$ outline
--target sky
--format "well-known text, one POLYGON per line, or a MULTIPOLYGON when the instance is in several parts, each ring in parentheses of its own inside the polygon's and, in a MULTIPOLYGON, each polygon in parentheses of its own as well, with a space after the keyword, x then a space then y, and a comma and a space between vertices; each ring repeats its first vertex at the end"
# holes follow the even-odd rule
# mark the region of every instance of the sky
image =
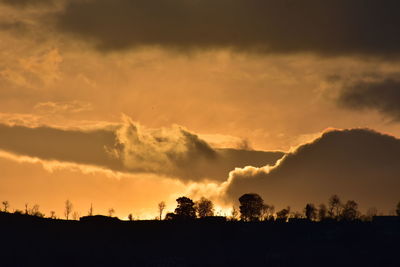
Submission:
POLYGON ((9 201, 12 209, 23 209, 25 204, 38 204, 47 215, 53 210, 62 218, 65 199, 69 199, 80 216, 86 215, 92 202, 95 213, 107 214, 108 209, 114 208, 118 217, 125 218, 131 212, 135 218, 154 218, 157 214, 157 202, 166 201, 168 211, 174 211, 177 197, 184 195, 197 199, 205 195, 216 203, 220 214, 228 213, 241 194, 251 192, 260 193, 266 202, 280 209, 289 205, 300 212, 307 202, 319 204, 334 194, 357 201, 363 210, 373 206, 386 213, 391 212, 399 200, 400 164, 400 26, 399 1, 357 0, 286 0, 154 0, 0 0, 0 199, 9 201))

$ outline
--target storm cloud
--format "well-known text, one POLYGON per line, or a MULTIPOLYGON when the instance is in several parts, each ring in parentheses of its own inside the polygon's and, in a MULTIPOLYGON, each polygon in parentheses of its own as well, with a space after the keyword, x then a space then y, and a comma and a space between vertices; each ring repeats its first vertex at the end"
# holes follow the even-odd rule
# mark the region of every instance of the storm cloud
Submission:
POLYGON ((237 199, 241 194, 251 192, 259 193, 267 203, 275 204, 279 209, 289 205, 296 210, 302 210, 306 203, 326 203, 328 198, 333 194, 339 194, 344 200, 353 199, 360 203, 361 207, 365 209, 374 206, 385 212, 393 208, 399 199, 400 178, 400 140, 392 136, 383 134, 367 129, 352 129, 350 130, 335 130, 324 133, 321 137, 310 143, 300 146, 295 152, 287 154, 276 166, 259 168, 251 167, 239 168, 231 172, 228 181, 224 184, 226 196, 232 200, 237 199))
POLYGON ((337 102, 342 106, 350 109, 361 110, 376 110, 396 121, 400 121, 400 79, 393 78, 389 76, 388 78, 370 81, 357 81, 344 86, 341 91, 337 102))
POLYGON ((294 0, 283 1, 279 0, 201 0, 197 1, 179 0, 158 0, 154 1, 142 0, 90 0, 88 1, 67 1, 64 9, 54 15, 57 29, 62 32, 72 34, 80 39, 94 43, 100 50, 116 50, 146 46, 159 46, 176 49, 200 49, 229 48, 245 51, 252 51, 274 53, 289 53, 308 52, 326 55, 372 55, 377 56, 398 55, 400 51, 400 18, 398 14, 400 3, 394 0, 383 1, 373 0, 329 0, 325 1, 315 0, 298 1, 294 0))
POLYGON ((248 165, 261 166, 274 163, 284 155, 280 152, 269 152, 228 149, 215 149, 196 135, 178 126, 174 126, 170 128, 148 129, 126 119, 123 124, 110 126, 93 130, 71 129, 63 129, 48 127, 38 127, 12 126, 0 123, 0 150, 18 155, 27 156, 44 160, 79 164, 98 167, 108 170, 125 173, 150 173, 177 178, 184 182, 189 181, 210 180, 221 181, 225 180, 229 172, 238 166, 243 167, 248 165))

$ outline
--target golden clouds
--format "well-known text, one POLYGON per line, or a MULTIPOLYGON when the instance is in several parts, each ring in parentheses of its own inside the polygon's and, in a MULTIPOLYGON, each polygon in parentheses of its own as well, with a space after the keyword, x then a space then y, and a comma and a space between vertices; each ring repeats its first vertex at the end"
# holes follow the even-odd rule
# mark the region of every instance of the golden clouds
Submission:
POLYGON ((76 101, 66 102, 42 102, 35 105, 34 108, 36 110, 40 113, 48 114, 49 113, 53 114, 68 113, 79 113, 85 111, 89 111, 93 109, 91 103, 86 103, 78 101, 74 100, 76 101))
POLYGON ((46 126, 34 127, 0 124, 0 149, 18 155, 41 159, 50 162, 57 162, 84 165, 82 169, 98 168, 116 172, 129 173, 151 173, 163 176, 175 177, 182 181, 201 180, 225 180, 227 174, 232 168, 249 164, 260 166, 266 163, 273 163, 284 154, 280 152, 269 152, 228 149, 214 149, 205 141, 201 139, 196 135, 178 126, 154 129, 144 127, 125 116, 124 122, 118 125, 111 124, 96 128, 58 128, 46 126))
MULTIPOLYGON (((161 181, 175 179, 180 191, 184 183, 194 196, 219 190, 230 174, 232 185, 240 180, 232 177, 249 177, 243 188, 253 189, 251 176, 271 176, 271 172, 279 167, 269 169, 284 153, 250 150, 286 151, 319 137, 321 130, 330 127, 341 128, 368 127, 400 136, 400 125, 382 120, 382 113, 397 115, 398 83, 388 83, 388 78, 397 78, 399 45, 397 3, 393 2, 384 5, 368 0, 362 6, 359 1, 308 1, 240 0, 199 1, 163 0, 92 0, 88 1, 4 0, 0 4, 0 149, 8 151, 3 157, 19 163, 29 172, 29 164, 43 166, 56 176, 61 173, 66 184, 68 175, 76 174, 79 179, 114 176, 138 179, 137 187, 156 186, 138 177, 157 176, 161 181), (372 73, 378 84, 355 83, 350 89, 343 81, 369 81, 372 73), (365 114, 352 107, 379 111, 365 114), (120 121, 121 114, 128 114, 124 122, 120 121)), ((72 178, 70 188, 78 178, 72 178)))
POLYGON ((43 82, 48 84, 56 81, 60 79, 61 71, 60 73, 59 67, 63 59, 58 50, 59 49, 52 49, 44 54, 33 57, 26 58, 21 60, 21 65, 24 70, 35 75, 40 78, 43 82))

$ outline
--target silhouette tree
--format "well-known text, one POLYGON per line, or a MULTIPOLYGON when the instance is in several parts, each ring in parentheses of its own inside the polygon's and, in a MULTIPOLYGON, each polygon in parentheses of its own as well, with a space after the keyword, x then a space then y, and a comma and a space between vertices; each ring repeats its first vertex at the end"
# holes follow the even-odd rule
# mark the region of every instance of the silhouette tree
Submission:
POLYGON ((39 209, 40 207, 39 205, 35 204, 32 208, 29 213, 30 213, 30 215, 43 218, 45 215, 42 213, 41 213, 39 209))
POLYGON ((56 219, 56 215, 55 211, 50 211, 50 218, 52 219, 56 219))
POLYGON ((343 220, 350 221, 357 219, 359 215, 358 209, 358 205, 355 201, 351 200, 350 200, 346 202, 346 203, 343 207, 342 211, 341 212, 341 216, 340 216, 343 220))
POLYGON ((196 217, 196 210, 194 206, 196 204, 189 198, 185 197, 181 197, 176 200, 178 204, 176 209, 175 210, 175 214, 181 219, 192 219, 196 217))
POLYGON ((264 205, 264 202, 262 198, 257 194, 253 193, 243 194, 240 198, 239 197, 241 218, 244 221, 256 221, 260 219, 264 205))
POLYGON ((329 202, 329 206, 328 215, 332 218, 339 218, 339 217, 341 213, 341 209, 342 205, 340 199, 337 195, 334 195, 330 197, 329 202))
POLYGON ((176 216, 178 216, 174 213, 170 212, 166 214, 165 219, 166 220, 172 220, 176 219, 176 216))
POLYGON ((131 214, 128 215, 128 220, 131 221, 133 221, 133 215, 131 214))
POLYGON ((302 213, 297 211, 293 211, 295 212, 291 212, 290 215, 291 218, 295 218, 297 219, 302 218, 304 217, 302 213))
POLYGON ((232 221, 238 221, 239 219, 239 213, 237 209, 236 209, 234 205, 232 208, 230 219, 232 221))
POLYGON ((282 211, 277 212, 277 220, 286 222, 289 216, 290 212, 290 208, 289 206, 285 209, 280 210, 282 211))
POLYGON ((162 214, 166 206, 165 202, 163 201, 159 203, 158 206, 159 216, 159 220, 162 220, 162 214))
POLYGON ((91 204, 88 212, 88 216, 93 216, 93 207, 91 202, 91 204))
POLYGON ((269 220, 273 215, 274 211, 274 207, 275 206, 271 205, 264 204, 262 209, 261 220, 269 220))
POLYGON ((321 221, 325 220, 327 216, 327 208, 325 204, 321 204, 319 205, 318 214, 318 220, 321 221))
POLYGON ((268 214, 269 206, 266 204, 264 204, 262 208, 261 213, 260 220, 263 221, 267 219, 268 218, 268 214))
POLYGON ((317 217, 317 210, 314 205, 315 204, 309 203, 308 203, 304 209, 304 213, 307 219, 312 221, 313 220, 317 217))
POLYGON ((15 209, 14 212, 14 214, 23 214, 23 211, 18 209, 15 209))
POLYGON ((222 210, 220 209, 216 211, 216 216, 223 216, 222 210))
POLYGON ((115 212, 116 211, 112 208, 111 207, 108 211, 109 218, 110 217, 112 217, 115 212))
POLYGON ((9 202, 7 201, 3 201, 2 203, 3 207, 3 211, 6 212, 8 212, 9 204, 9 202))
POLYGON ((66 220, 68 220, 73 208, 73 204, 68 200, 66 200, 65 205, 64 213, 66 220))
POLYGON ((210 200, 203 197, 198 201, 197 200, 195 207, 199 218, 204 218, 208 216, 213 216, 214 214, 214 205, 211 200, 210 200))
POLYGON ((39 213, 39 210, 40 206, 36 204, 31 208, 31 209, 29 213, 31 214, 29 215, 35 215, 38 211, 39 213))
POLYGON ((29 213, 29 207, 28 203, 25 203, 25 214, 28 215, 29 213))
POLYGON ((400 200, 398 204, 397 203, 396 212, 397 216, 400 216, 400 200))
POLYGON ((80 216, 79 212, 75 211, 74 211, 72 215, 73 220, 79 220, 80 216))

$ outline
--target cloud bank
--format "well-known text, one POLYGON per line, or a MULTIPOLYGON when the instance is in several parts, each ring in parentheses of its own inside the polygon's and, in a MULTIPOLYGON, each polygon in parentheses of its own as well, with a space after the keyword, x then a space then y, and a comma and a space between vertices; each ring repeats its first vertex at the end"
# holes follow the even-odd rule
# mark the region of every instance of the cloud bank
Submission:
POLYGON ((359 110, 370 110, 368 109, 376 110, 396 121, 400 121, 400 76, 398 73, 395 77, 390 77, 394 75, 388 75, 388 77, 380 77, 380 79, 366 80, 361 80, 353 82, 344 86, 341 91, 337 102, 342 106, 350 109, 359 110))
POLYGON ((329 0, 325 1, 315 0, 296 1, 266 0, 202 0, 198 1, 178 0, 158 0, 154 1, 142 0, 91 0, 87 1, 67 1, 64 9, 54 15, 57 30, 93 43, 101 50, 116 50, 146 46, 161 46, 176 49, 196 49, 231 48, 246 51, 253 51, 275 53, 289 53, 308 52, 326 55, 375 55, 379 56, 398 55, 400 51, 400 18, 398 14, 400 2, 392 0, 385 1, 371 0, 329 0))
POLYGON ((269 167, 257 168, 253 167, 239 168, 231 172, 228 180, 224 185, 225 195, 228 199, 235 200, 243 193, 253 192, 260 193, 267 203, 272 203, 282 208, 289 204, 297 210, 302 210, 306 203, 313 202, 317 204, 324 202, 333 194, 339 194, 344 199, 353 199, 359 202, 362 208, 366 208, 374 206, 383 211, 391 210, 399 200, 400 177, 400 140, 392 136, 383 134, 367 129, 353 129, 349 130, 335 130, 324 133, 321 137, 310 143, 300 146, 295 152, 287 154, 275 167, 269 167))
POLYGON ((266 164, 273 164, 284 155, 280 152, 268 152, 226 149, 215 149, 196 135, 178 126, 168 128, 152 129, 146 128, 132 122, 129 118, 125 118, 125 123, 118 125, 111 125, 107 127, 89 130, 75 129, 63 129, 48 127, 28 127, 24 126, 0 124, 0 150, 18 155, 27 156, 49 161, 56 161, 94 166, 118 172, 137 173, 150 173, 172 177, 176 177, 183 181, 192 181, 207 180, 224 181, 228 173, 236 167, 243 167, 247 165, 262 166, 266 164))

